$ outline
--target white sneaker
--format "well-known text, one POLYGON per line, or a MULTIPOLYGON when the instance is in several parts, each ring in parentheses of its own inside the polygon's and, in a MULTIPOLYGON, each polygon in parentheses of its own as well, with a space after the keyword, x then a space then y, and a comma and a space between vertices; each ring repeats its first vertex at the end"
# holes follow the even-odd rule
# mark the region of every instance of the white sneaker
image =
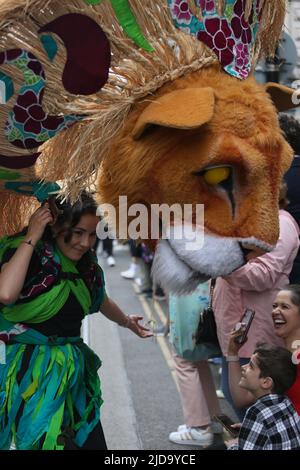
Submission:
POLYGON ((124 278, 129 279, 133 279, 135 278, 136 270, 136 265, 132 263, 129 268, 129 269, 120 273, 120 275, 124 278))
POLYGON ((111 267, 115 266, 115 260, 113 256, 108 256, 107 260, 106 260, 109 267, 111 267))
POLYGON ((182 445, 198 446, 205 447, 211 445, 213 442, 213 435, 209 427, 205 429, 195 428, 190 428, 186 427, 186 428, 176 432, 172 432, 169 436, 169 440, 174 443, 182 445))
POLYGON ((178 432, 182 431, 186 431, 188 428, 186 424, 182 424, 184 425, 179 425, 177 429, 178 432))
POLYGON ((141 278, 140 277, 136 277, 134 281, 137 286, 140 287, 142 286, 143 282, 141 278))

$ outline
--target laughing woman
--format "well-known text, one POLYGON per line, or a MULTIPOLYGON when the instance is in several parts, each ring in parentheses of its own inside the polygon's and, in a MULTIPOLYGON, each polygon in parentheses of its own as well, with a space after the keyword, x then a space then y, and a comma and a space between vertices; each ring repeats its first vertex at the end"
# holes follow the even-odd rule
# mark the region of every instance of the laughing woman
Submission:
MULTIPOLYGON (((296 380, 290 389, 285 392, 290 399, 299 415, 300 415, 300 322, 300 285, 288 285, 278 292, 277 296, 273 305, 272 316, 276 335, 284 340, 286 348, 293 353, 293 359, 298 366, 298 370, 296 380)), ((229 365, 229 382, 230 390, 234 403, 238 407, 245 407, 251 405, 254 401, 254 397, 251 392, 245 390, 238 386, 241 378, 241 367, 238 358, 238 353, 240 346, 234 340, 235 335, 240 333, 232 333, 229 343, 228 354, 231 358, 229 365)))
POLYGON ((1 240, 0 247, 1 270, 0 277, 0 357, 0 449, 9 449, 12 439, 18 450, 107 449, 100 421, 101 390, 97 372, 102 362, 80 337, 81 322, 85 315, 99 311, 111 320, 144 338, 151 336, 150 332, 138 323, 143 318, 135 315, 127 316, 106 294, 103 274, 92 249, 96 239, 96 226, 100 219, 96 216, 97 204, 87 193, 83 193, 80 200, 73 205, 67 201, 56 200, 57 218, 50 210, 48 203, 38 209, 31 217, 28 227, 20 234, 1 240))

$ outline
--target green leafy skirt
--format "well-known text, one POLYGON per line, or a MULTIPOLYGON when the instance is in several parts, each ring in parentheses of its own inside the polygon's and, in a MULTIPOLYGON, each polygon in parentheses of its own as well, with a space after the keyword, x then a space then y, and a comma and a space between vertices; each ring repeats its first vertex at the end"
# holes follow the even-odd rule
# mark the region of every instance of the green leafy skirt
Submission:
POLYGON ((0 450, 10 449, 12 438, 18 450, 32 450, 36 449, 51 450, 63 450, 66 436, 72 439, 77 446, 81 447, 100 419, 100 407, 102 403, 100 383, 97 371, 101 365, 100 358, 79 338, 72 343, 61 341, 54 341, 52 345, 46 344, 7 344, 6 349, 6 364, 0 364, 0 450))

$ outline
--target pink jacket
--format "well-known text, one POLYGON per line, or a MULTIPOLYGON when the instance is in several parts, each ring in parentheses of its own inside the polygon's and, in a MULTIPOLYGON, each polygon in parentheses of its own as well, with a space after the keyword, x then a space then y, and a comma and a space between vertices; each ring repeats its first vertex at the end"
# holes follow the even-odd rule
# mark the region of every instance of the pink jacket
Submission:
POLYGON ((261 341, 277 345, 283 345, 282 341, 275 335, 271 313, 274 300, 278 291, 289 283, 288 277, 292 269, 293 261, 296 256, 299 246, 299 229, 297 223, 287 211, 279 210, 280 236, 276 246, 273 251, 250 261, 245 265, 228 276, 222 278, 218 278, 214 289, 213 304, 216 320, 219 340, 223 354, 227 355, 229 335, 235 324, 239 321, 242 314, 247 307, 255 310, 256 313, 248 334, 248 340, 240 350, 239 357, 250 357, 254 350, 256 343, 261 341))

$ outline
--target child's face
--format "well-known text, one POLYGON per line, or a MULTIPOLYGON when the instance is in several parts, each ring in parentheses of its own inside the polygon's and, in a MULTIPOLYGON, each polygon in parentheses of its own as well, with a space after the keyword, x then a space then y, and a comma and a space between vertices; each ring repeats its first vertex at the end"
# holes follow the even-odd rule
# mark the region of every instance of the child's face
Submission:
POLYGON ((257 354, 253 354, 250 359, 249 363, 243 366, 242 367, 242 373, 240 381, 239 386, 248 390, 256 396, 261 390, 261 386, 264 379, 259 376, 261 372, 258 366, 257 359, 257 354))

